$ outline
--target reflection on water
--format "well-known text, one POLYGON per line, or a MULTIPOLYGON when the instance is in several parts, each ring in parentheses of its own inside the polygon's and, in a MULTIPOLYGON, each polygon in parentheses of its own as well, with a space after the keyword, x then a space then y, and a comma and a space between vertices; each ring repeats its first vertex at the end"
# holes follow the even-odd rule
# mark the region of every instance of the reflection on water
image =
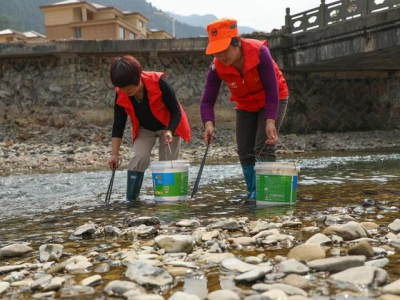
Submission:
MULTIPOLYGON (((154 204, 150 171, 146 173, 140 202, 127 206, 125 202, 126 172, 117 170, 113 191, 111 208, 107 208, 104 204, 105 195, 111 175, 111 171, 44 174, 29 174, 0 177, 0 247, 13 242, 30 242, 35 248, 58 237, 67 240, 69 232, 89 220, 104 225, 122 223, 127 215, 148 216, 156 216, 166 223, 189 218, 199 219, 244 216, 254 219, 263 218, 271 218, 277 215, 292 215, 300 218, 305 222, 313 220, 321 213, 327 213, 340 209, 345 210, 356 207, 360 201, 366 198, 374 198, 378 203, 378 208, 360 211, 357 221, 368 220, 385 225, 399 216, 399 211, 390 207, 400 207, 400 154, 395 151, 389 153, 350 153, 306 155, 300 157, 301 173, 299 177, 298 203, 292 207, 258 207, 237 196, 245 192, 241 168, 238 163, 227 163, 223 165, 209 164, 205 166, 197 197, 194 201, 172 204, 154 204), (381 213, 386 213, 382 218, 378 217, 381 213)), ((209 269, 205 278, 203 274, 188 277, 175 288, 175 290, 197 290, 196 294, 203 300, 207 292, 222 288, 235 288, 230 274, 222 275, 217 270, 209 269)), ((65 252, 71 254, 80 253, 87 249, 103 249, 112 248, 113 239, 101 237, 98 241, 86 240, 64 243, 65 252)), ((400 275, 395 266, 400 263, 400 256, 396 254, 390 258, 390 263, 387 268, 392 277, 399 279, 400 275)), ((104 277, 105 285, 109 280, 120 279, 123 268, 114 268, 104 277)), ((190 170, 190 186, 193 186, 199 167, 194 165, 190 170)), ((287 253, 287 249, 283 245, 281 249, 274 249, 273 256, 287 253)), ((301 232, 291 232, 301 241, 308 237, 301 232)), ((248 253, 238 253, 238 256, 255 255, 248 253)), ((93 295, 86 298, 91 300, 93 295)))

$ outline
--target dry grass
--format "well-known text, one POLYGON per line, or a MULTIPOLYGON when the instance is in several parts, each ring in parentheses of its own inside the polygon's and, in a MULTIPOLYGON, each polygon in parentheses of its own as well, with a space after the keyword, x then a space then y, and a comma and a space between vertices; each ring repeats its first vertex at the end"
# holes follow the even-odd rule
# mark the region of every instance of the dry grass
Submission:
MULTIPOLYGON (((215 108, 216 126, 220 128, 235 130, 235 125, 236 115, 234 107, 229 107, 217 105, 215 108)), ((189 120, 190 126, 193 128, 203 128, 203 124, 201 120, 200 109, 199 105, 192 105, 188 106, 185 106, 184 109, 186 113, 189 120)))

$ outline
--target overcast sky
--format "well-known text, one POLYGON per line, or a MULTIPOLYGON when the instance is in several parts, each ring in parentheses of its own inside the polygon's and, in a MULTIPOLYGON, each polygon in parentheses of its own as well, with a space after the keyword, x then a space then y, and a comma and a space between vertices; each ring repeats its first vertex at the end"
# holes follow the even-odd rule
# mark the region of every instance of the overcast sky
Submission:
MULTIPOLYGON (((156 7, 165 11, 169 11, 181 15, 200 14, 198 15, 212 14, 220 18, 228 17, 237 19, 240 26, 249 26, 255 29, 268 32, 275 28, 278 29, 285 24, 285 13, 286 7, 290 7, 292 14, 311 9, 320 6, 321 0, 146 0, 156 7)), ((328 3, 333 1, 326 1, 328 3)))

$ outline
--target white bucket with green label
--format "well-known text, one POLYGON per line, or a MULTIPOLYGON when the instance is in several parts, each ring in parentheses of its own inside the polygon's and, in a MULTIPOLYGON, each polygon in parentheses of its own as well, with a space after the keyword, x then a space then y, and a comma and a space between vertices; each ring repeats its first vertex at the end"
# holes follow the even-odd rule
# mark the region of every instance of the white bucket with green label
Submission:
POLYGON ((255 164, 256 180, 256 197, 257 205, 268 205, 272 206, 279 205, 286 205, 295 204, 297 192, 298 176, 300 169, 299 165, 295 163, 281 162, 261 162, 255 164))
POLYGON ((164 161, 152 162, 149 167, 152 172, 152 178, 153 182, 154 192, 155 201, 160 202, 167 202, 183 200, 187 200, 188 194, 188 174, 190 165, 188 161, 182 160, 174 160, 170 161, 164 161))

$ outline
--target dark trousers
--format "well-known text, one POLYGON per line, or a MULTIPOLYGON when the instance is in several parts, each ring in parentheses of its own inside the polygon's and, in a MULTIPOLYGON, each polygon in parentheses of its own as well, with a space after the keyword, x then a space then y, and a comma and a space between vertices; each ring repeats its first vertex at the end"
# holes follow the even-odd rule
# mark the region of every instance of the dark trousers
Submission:
MULTIPOLYGON (((237 151, 241 165, 247 165, 254 164, 256 160, 256 157, 266 161, 276 161, 275 145, 266 145, 265 142, 267 140, 264 108, 257 112, 249 112, 236 109, 236 127, 237 151)), ((278 133, 286 113, 288 99, 280 100, 278 116, 275 125, 278 133)))

